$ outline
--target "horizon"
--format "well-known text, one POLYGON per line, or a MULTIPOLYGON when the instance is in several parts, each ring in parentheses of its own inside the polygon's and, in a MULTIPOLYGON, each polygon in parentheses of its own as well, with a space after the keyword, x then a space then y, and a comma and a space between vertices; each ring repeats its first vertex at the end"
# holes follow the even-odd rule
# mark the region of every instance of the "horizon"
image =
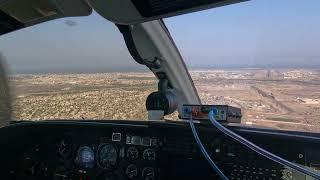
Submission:
MULTIPOLYGON (((144 69, 136 70, 138 69, 133 70, 123 69, 104 70, 100 69, 100 70, 96 69, 94 70, 90 69, 86 69, 80 70, 82 69, 73 70, 69 69, 69 70, 62 71, 61 69, 57 70, 39 71, 25 71, 13 72, 9 70, 8 74, 11 75, 31 75, 52 74, 93 74, 114 73, 152 73, 149 69, 143 68, 144 69)), ((227 71, 238 70, 242 71, 249 70, 320 70, 320 67, 268 67, 248 67, 250 66, 244 67, 234 67, 236 66, 230 67, 232 66, 226 67, 204 67, 198 66, 196 67, 187 67, 189 72, 198 71, 200 71, 205 70, 203 71, 212 70, 223 70, 227 71)))

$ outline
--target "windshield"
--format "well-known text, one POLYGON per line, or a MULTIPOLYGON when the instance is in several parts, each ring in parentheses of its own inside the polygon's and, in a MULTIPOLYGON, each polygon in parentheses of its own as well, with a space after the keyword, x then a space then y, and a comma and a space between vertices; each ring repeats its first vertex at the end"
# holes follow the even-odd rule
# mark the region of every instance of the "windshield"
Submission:
POLYGON ((157 82, 155 77, 148 69, 134 61, 126 48, 122 35, 114 24, 94 13, 87 17, 67 18, 52 21, 7 34, 0 37, 0 48, 2 55, 6 58, 13 100, 13 119, 18 120, 86 119, 124 119, 139 120, 148 118, 145 108, 145 100, 150 93, 157 90, 157 82))
POLYGON ((242 124, 249 126, 261 126, 288 130, 311 131, 320 132, 320 30, 319 12, 320 4, 318 0, 303 1, 295 0, 255 0, 195 13, 164 19, 188 67, 203 104, 226 104, 242 108, 243 113, 242 124))
MULTIPOLYGON (((288 130, 320 132, 320 84, 319 80, 320 76, 320 24, 318 20, 320 1, 311 0, 306 3, 302 1, 280 0, 256 0, 165 19, 165 22, 187 65, 199 95, 203 104, 226 104, 242 108, 243 115, 241 124, 247 126, 260 126, 288 130)), ((0 36, 0 49, 7 62, 13 103, 13 119, 18 120, 92 119, 144 120, 148 118, 145 108, 145 100, 151 92, 157 91, 157 80, 148 69, 134 61, 127 50, 122 36, 117 27, 95 13, 87 17, 67 18, 52 21, 0 36)), ((177 120, 177 112, 165 118, 177 120)))

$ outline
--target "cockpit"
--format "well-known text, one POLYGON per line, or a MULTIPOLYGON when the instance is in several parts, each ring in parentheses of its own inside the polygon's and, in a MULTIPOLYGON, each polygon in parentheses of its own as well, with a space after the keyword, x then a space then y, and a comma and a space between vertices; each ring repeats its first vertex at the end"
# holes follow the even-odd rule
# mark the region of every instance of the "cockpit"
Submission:
POLYGON ((259 0, 181 0, 108 0, 25 1, 8 0, 0 2, 0 141, 1 180, 124 180, 201 179, 248 180, 305 180, 320 179, 320 128, 319 124, 320 106, 320 53, 320 41, 318 20, 320 3, 316 0, 305 2, 282 0, 271 0, 267 2, 259 0))

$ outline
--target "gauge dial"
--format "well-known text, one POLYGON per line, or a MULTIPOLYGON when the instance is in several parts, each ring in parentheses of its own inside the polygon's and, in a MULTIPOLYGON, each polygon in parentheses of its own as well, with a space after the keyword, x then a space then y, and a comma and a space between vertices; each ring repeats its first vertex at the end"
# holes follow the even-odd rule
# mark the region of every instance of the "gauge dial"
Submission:
POLYGON ((126 169, 126 175, 127 175, 129 179, 131 179, 135 178, 138 174, 138 169, 136 165, 132 164, 130 164, 126 169))
POLYGON ((64 158, 68 157, 68 155, 69 157, 72 151, 72 144, 70 139, 63 139, 60 143, 58 151, 59 151, 59 155, 64 158))
POLYGON ((80 167, 87 169, 89 169, 93 167, 95 162, 94 151, 88 146, 83 146, 79 148, 78 151, 76 159, 76 161, 80 167))
POLYGON ((143 152, 143 159, 146 160, 152 161, 156 159, 156 154, 153 149, 147 148, 149 149, 145 149, 143 152))
POLYGON ((113 145, 109 144, 103 144, 105 145, 101 145, 98 151, 98 162, 99 166, 100 166, 105 169, 110 169, 115 167, 116 165, 118 156, 116 148, 113 145))
POLYGON ((137 148, 133 146, 132 146, 128 148, 127 151, 127 158, 133 159, 137 159, 139 156, 139 152, 137 148))
POLYGON ((147 167, 143 168, 142 172, 142 176, 144 180, 154 180, 155 178, 155 173, 153 168, 151 167, 147 167))
POLYGON ((59 166, 55 171, 53 176, 53 180, 69 179, 69 177, 66 170, 63 166, 59 166))

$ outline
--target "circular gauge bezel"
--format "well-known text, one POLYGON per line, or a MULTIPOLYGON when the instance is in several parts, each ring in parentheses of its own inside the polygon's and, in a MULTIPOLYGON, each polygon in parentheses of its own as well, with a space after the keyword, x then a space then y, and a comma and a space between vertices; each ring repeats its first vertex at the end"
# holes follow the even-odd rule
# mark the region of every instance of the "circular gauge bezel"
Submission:
POLYGON ((138 167, 134 164, 130 164, 126 167, 125 172, 126 176, 130 179, 134 179, 135 178, 139 175, 139 171, 138 167), (132 177, 131 178, 128 174, 128 171, 129 167, 134 167, 136 171, 136 174, 132 177))
POLYGON ((155 161, 156 159, 156 153, 153 149, 149 148, 148 148, 144 150, 142 156, 143 159, 149 161, 155 161), (154 155, 154 159, 149 160, 148 158, 145 158, 145 155, 147 151, 151 151, 154 155))
POLYGON ((96 155, 94 149, 92 147, 85 145, 87 146, 80 146, 77 151, 76 158, 75 160, 78 165, 82 168, 87 169, 91 169, 95 166, 96 162, 96 155), (93 156, 93 160, 94 161, 90 162, 93 163, 88 166, 85 165, 86 162, 81 162, 80 153, 83 149, 87 149, 91 151, 90 154, 91 152, 93 156))
POLYGON ((153 167, 144 167, 142 170, 142 179, 146 179, 146 177, 150 177, 145 175, 145 174, 147 170, 152 170, 153 175, 152 178, 155 179, 155 171, 153 167))
POLYGON ((58 154, 63 158, 70 158, 73 152, 73 147, 72 140, 69 138, 65 138, 63 139, 59 142, 58 149, 58 154))
POLYGON ((113 144, 107 143, 103 143, 105 144, 101 144, 98 146, 97 155, 97 163, 100 168, 105 169, 113 169, 117 166, 119 155, 118 148, 113 144), (109 146, 109 145, 113 147, 115 149, 116 153, 116 160, 115 164, 107 167, 106 165, 106 167, 100 163, 100 153, 103 147, 104 148, 105 146, 109 146))
POLYGON ((140 154, 140 153, 138 148, 134 146, 131 146, 127 148, 126 153, 126 157, 129 159, 134 159, 132 160, 137 159, 138 159, 140 154), (129 156, 128 154, 130 149, 135 149, 137 153, 137 157, 133 157, 135 158, 129 156))

